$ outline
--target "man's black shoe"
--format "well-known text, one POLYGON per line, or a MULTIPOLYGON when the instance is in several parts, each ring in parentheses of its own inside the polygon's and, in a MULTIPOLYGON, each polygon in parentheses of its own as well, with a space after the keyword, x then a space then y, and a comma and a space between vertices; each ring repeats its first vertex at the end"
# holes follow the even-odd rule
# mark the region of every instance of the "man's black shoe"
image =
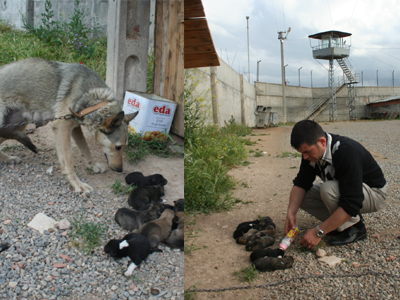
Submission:
POLYGON ((361 221, 356 224, 348 228, 339 234, 335 236, 334 236, 327 242, 331 245, 334 246, 338 246, 347 244, 355 242, 367 238, 367 234, 366 229, 364 223, 361 221))
POLYGON ((336 231, 338 230, 334 230, 326 234, 327 236, 331 237, 336 236, 342 233, 343 232, 336 231))

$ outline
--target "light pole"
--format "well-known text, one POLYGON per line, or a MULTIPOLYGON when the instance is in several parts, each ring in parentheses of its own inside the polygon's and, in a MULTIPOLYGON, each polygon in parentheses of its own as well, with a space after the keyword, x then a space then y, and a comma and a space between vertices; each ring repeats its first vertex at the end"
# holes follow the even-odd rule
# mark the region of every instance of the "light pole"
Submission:
POLYGON ((312 74, 313 70, 311 70, 311 88, 313 88, 312 78, 312 74))
POLYGON ((286 124, 287 119, 286 114, 286 107, 285 88, 285 78, 284 61, 284 57, 283 42, 287 37, 291 29, 290 26, 288 30, 289 31, 281 32, 283 31, 278 32, 278 39, 280 40, 281 46, 281 63, 282 83, 282 90, 283 118, 283 124, 286 124), (284 36, 285 32, 287 34, 284 36))
POLYGON ((300 87, 300 71, 302 68, 301 66, 298 70, 299 84, 300 87))
POLYGON ((394 69, 392 72, 392 84, 394 88, 394 69))
POLYGON ((257 63, 257 81, 259 81, 259 64, 261 61, 262 60, 258 60, 257 63))
POLYGON ((247 37, 248 53, 248 80, 250 84, 250 61, 249 44, 249 16, 246 16, 247 22, 247 37))
POLYGON ((378 86, 378 69, 376 72, 377 84, 377 88, 378 86))
POLYGON ((285 85, 286 87, 287 83, 290 83, 287 81, 286 74, 286 67, 289 65, 287 64, 285 65, 284 66, 284 73, 285 81, 285 85))

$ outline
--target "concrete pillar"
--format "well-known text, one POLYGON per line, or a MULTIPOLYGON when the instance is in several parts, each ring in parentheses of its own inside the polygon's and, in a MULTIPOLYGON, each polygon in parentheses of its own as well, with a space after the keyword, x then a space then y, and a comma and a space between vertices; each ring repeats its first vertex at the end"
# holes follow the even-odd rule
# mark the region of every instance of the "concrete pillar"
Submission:
POLYGON ((210 70, 211 75, 210 79, 211 83, 211 91, 212 103, 213 119, 213 123, 219 126, 220 126, 219 121, 219 107, 217 81, 217 67, 211 67, 210 70))
POLYGON ((149 41, 150 5, 150 0, 109 0, 108 21, 107 56, 107 65, 106 82, 115 93, 117 98, 123 99, 126 90, 141 92, 146 92, 147 72, 147 65, 149 41))
POLYGON ((246 125, 245 107, 245 103, 244 86, 244 79, 243 74, 240 74, 240 90, 241 108, 241 124, 246 125))

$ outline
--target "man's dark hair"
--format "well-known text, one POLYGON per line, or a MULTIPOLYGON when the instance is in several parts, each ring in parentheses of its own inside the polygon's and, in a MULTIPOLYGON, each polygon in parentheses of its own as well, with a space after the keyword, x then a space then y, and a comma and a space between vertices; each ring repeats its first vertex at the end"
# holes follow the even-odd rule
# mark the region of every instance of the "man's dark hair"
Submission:
POLYGON ((315 145, 320 137, 325 137, 325 132, 319 124, 314 121, 308 120, 304 120, 297 122, 294 126, 292 130, 291 137, 291 145, 294 149, 298 149, 301 145, 305 143, 310 146, 315 145))

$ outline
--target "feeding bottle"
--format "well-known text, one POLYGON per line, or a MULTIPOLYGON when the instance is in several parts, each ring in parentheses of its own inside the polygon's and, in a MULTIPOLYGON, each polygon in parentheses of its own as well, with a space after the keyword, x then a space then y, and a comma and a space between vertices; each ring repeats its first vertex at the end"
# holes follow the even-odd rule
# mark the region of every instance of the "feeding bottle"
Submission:
POLYGON ((291 229, 283 239, 281 243, 279 244, 279 248, 283 250, 284 251, 291 245, 294 240, 296 236, 300 231, 298 226, 295 226, 295 227, 291 229))

